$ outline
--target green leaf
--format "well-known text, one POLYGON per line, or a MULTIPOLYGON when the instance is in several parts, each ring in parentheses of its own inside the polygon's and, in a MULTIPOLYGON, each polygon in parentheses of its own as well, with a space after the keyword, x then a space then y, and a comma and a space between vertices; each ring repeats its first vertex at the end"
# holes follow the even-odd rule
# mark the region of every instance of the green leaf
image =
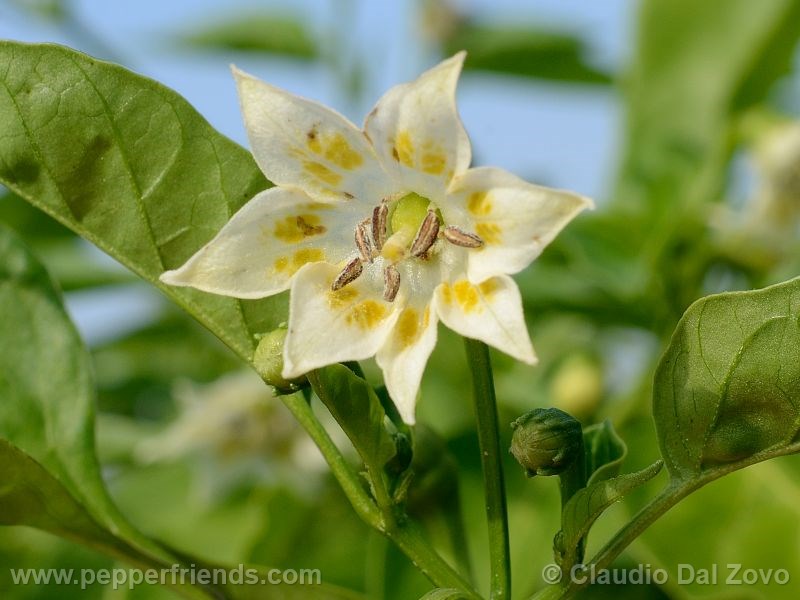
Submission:
POLYGON ((576 492, 567 503, 562 512, 561 530, 555 539, 556 559, 563 568, 567 569, 576 563, 580 546, 594 523, 606 509, 637 487, 642 485, 657 475, 663 467, 663 461, 660 460, 638 472, 621 475, 594 483, 576 492))
POLYGON ((0 122, 4 123, 0 149, 0 183, 96 245, 159 288, 209 328, 242 358, 250 360, 255 347, 254 334, 272 329, 285 318, 285 298, 279 297, 256 301, 243 301, 160 284, 157 279, 164 270, 178 267, 214 235, 238 208, 268 184, 248 152, 219 134, 180 96, 159 84, 121 68, 62 47, 0 41, 0 122))
POLYGON ((244 16, 239 15, 232 18, 217 19, 205 26, 201 26, 195 31, 183 36, 184 43, 189 46, 202 49, 247 51, 307 59, 318 58, 319 52, 311 34, 302 20, 296 17, 264 14, 253 14, 244 16))
POLYGON ((125 269, 99 262, 74 233, 44 213, 12 193, 0 191, 0 221, 9 226, 20 235, 47 267, 48 271, 55 277, 63 290, 68 291, 90 287, 128 283, 135 280, 125 269))
POLYGON ((673 480, 686 481, 722 474, 753 463, 800 450, 800 278, 760 290, 720 294, 700 299, 685 312, 656 371, 653 409, 661 451, 673 480))
POLYGON ((699 3, 692 0, 645 0, 639 11, 635 59, 627 80, 628 130, 616 200, 633 207, 655 203, 674 213, 676 203, 690 204, 714 201, 721 191, 733 148, 730 129, 737 115, 766 97, 776 79, 788 71, 800 31, 800 3, 796 0, 707 0, 699 3))
POLYGON ((32 206, 14 194, 7 192, 0 192, 0 220, 13 229, 29 243, 33 241, 42 241, 53 242, 76 239, 73 233, 68 229, 32 206))
MULTIPOLYGON (((134 529, 120 513, 106 492, 95 455, 94 432, 94 398, 88 354, 63 308, 60 295, 48 275, 17 238, 4 228, 0 228, 0 363, 0 504, 0 524, 32 526, 62 536, 138 566, 166 570, 173 564, 202 564, 191 557, 176 556, 134 529)), ((239 586, 209 590, 180 585, 177 590, 186 597, 259 598, 298 598, 354 599, 360 596, 330 586, 278 586, 265 591, 264 586, 239 586)), ((265 577, 269 569, 258 567, 265 577)))
POLYGON ((597 84, 607 84, 612 80, 609 75, 592 66, 585 60, 586 50, 581 40, 568 34, 512 25, 496 26, 475 22, 465 21, 458 24, 445 43, 445 53, 451 54, 463 49, 469 51, 464 69, 516 75, 536 79, 597 84))
POLYGON ((95 457, 94 448, 94 392, 90 375, 89 357, 61 304, 60 295, 42 266, 34 260, 23 245, 7 229, 0 229, 0 328, 0 437, 39 463, 100 526, 123 537, 140 550, 161 558, 167 557, 158 546, 134 530, 118 512, 106 492, 95 457))
POLYGON ((613 428, 611 421, 607 419, 603 422, 585 428, 583 433, 587 464, 586 471, 588 478, 587 486, 617 476, 621 470, 622 464, 627 453, 626 445, 613 428))
MULTIPOLYGON (((106 529, 97 523, 65 487, 32 457, 4 439, 0 439, 0 470, 3 474, 3 480, 0 486, 0 525, 24 525, 34 527, 70 539, 75 540, 112 555, 130 560, 134 557, 140 558, 136 551, 114 536, 106 529)), ((150 564, 159 564, 146 557, 143 561, 150 564)))
POLYGON ((379 477, 388 461, 393 458, 396 452, 395 443, 385 424, 386 415, 379 399, 370 385, 345 366, 336 364, 315 371, 307 376, 315 392, 328 409, 350 439, 372 478, 379 477))
POLYGON ((458 590, 452 589, 434 589, 423 596, 419 600, 462 600, 468 598, 468 597, 458 590))

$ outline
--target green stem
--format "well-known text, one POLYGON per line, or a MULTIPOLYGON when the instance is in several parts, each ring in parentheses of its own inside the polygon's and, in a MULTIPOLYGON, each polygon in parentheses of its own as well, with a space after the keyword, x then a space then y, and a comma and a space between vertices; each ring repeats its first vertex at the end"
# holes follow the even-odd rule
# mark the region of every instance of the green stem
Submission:
MULTIPOLYGON (((380 508, 367 493, 355 473, 314 414, 308 401, 297 393, 280 397, 318 446, 345 494, 362 520, 394 542, 431 581, 437 587, 460 589, 471 600, 481 600, 471 587, 431 546, 428 542, 410 522, 398 523, 387 504, 390 500, 384 497, 385 488, 380 484, 373 487, 380 492, 380 508)), ((315 373, 311 372, 307 376, 312 385, 317 387, 321 384, 315 373)))
POLYGON ((577 491, 585 487, 587 482, 585 452, 582 438, 581 436, 576 459, 567 468, 564 472, 559 475, 559 479, 562 511, 567 503, 577 491))
POLYGON ((595 565, 598 570, 607 568, 619 554, 648 528, 654 522, 676 504, 697 488, 692 485, 669 485, 663 491, 644 507, 592 558, 591 563, 595 565))
POLYGON ((438 587, 461 590, 468 600, 481 600, 481 598, 463 578, 445 562, 431 546, 416 526, 410 522, 406 523, 388 531, 384 532, 403 552, 426 577, 438 587))
MULTIPOLYGON (((776 457, 800 453, 800 441, 780 448, 769 448, 737 462, 727 464, 685 480, 673 479, 669 485, 634 516, 587 564, 592 566, 596 572, 608 568, 627 546, 639 536, 654 522, 679 502, 695 491, 713 481, 733 472, 776 457)), ((561 600, 572 597, 589 582, 578 583, 572 582, 569 573, 565 573, 560 586, 554 585, 543 589, 536 593, 531 600, 561 600)))
MULTIPOLYGON (((698 487, 695 485, 677 484, 668 486, 635 515, 589 562, 595 572, 606 569, 623 550, 640 535, 656 520, 698 487)), ((571 573, 572 565, 564 565, 567 571, 562 574, 561 585, 553 585, 539 591, 531 600, 562 600, 573 597, 577 592, 588 584, 588 578, 584 583, 582 575, 577 581, 573 581, 571 573)))
POLYGON ((389 546, 389 542, 387 538, 376 531, 371 531, 367 540, 367 551, 365 559, 366 572, 365 575, 365 589, 368 597, 373 600, 384 600, 386 596, 386 572, 389 546))
POLYGON ((337 481, 348 499, 362 520, 374 527, 379 527, 382 521, 380 511, 364 489, 358 477, 319 421, 314 414, 310 404, 299 394, 281 396, 282 400, 319 448, 337 481))
POLYGON ((463 509, 460 496, 456 487, 456 492, 449 510, 445 510, 443 516, 449 534, 455 561, 459 565, 469 581, 474 581, 474 577, 468 542, 465 531, 465 526, 463 514, 463 509))
POLYGON ((477 428, 484 479, 486 506, 489 534, 489 546, 491 573, 491 600, 510 599, 511 580, 508 523, 503 468, 499 437, 499 423, 489 351, 485 343, 465 337, 467 357, 472 377, 477 428))

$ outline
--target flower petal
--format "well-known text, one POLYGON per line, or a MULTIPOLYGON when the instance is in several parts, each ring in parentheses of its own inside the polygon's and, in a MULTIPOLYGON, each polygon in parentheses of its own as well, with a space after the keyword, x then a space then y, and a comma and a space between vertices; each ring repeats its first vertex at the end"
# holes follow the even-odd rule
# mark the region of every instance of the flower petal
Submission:
POLYGON ((396 321, 402 306, 400 302, 386 303, 382 297, 382 273, 373 265, 364 269, 362 276, 352 283, 336 291, 331 291, 331 284, 342 268, 328 264, 316 263, 305 267, 298 272, 291 289, 288 332, 284 347, 284 362, 283 377, 291 379, 325 365, 350 360, 362 360, 374 355, 385 341, 396 321))
POLYGON ((436 344, 438 319, 432 300, 432 293, 441 278, 432 279, 438 275, 437 269, 420 265, 414 270, 406 264, 401 266, 402 298, 409 297, 409 302, 400 313, 397 321, 388 338, 376 355, 376 362, 382 370, 386 387, 401 416, 406 423, 411 424, 415 423, 415 407, 419 389, 427 361, 436 344))
POLYGON ((506 275, 491 278, 475 286, 465 278, 449 283, 443 283, 437 289, 435 295, 435 306, 440 317, 447 326, 462 335, 483 341, 519 360, 534 365, 537 361, 532 347, 524 319, 520 294, 515 282, 506 275))
POLYGON ((456 110, 455 91, 465 54, 461 52, 424 73, 415 81, 393 87, 378 102, 366 119, 364 127, 385 169, 404 185, 404 191, 412 191, 431 198, 441 198, 450 180, 467 169, 471 159, 470 142, 456 110))
POLYGON ((322 261, 337 263, 353 252, 353 232, 360 215, 351 203, 329 204, 315 203, 301 191, 274 187, 258 194, 237 212, 210 242, 201 248, 181 268, 163 273, 160 280, 170 285, 193 287, 207 292, 241 298, 262 298, 287 289, 294 274, 307 263, 322 261))
POLYGON ((320 104, 298 97, 234 68, 245 125, 255 159, 268 178, 277 185, 297 186, 317 200, 350 199, 354 197, 372 206, 391 191, 390 179, 380 166, 369 142, 362 132, 342 115, 320 104))
POLYGON ((518 273, 529 265, 572 218, 584 209, 593 207, 593 202, 588 198, 566 191, 552 189, 531 184, 501 169, 485 167, 471 169, 453 181, 447 199, 442 208, 446 219, 479 236, 484 242, 484 246, 469 252, 468 276, 472 282, 479 283, 494 275, 518 273))

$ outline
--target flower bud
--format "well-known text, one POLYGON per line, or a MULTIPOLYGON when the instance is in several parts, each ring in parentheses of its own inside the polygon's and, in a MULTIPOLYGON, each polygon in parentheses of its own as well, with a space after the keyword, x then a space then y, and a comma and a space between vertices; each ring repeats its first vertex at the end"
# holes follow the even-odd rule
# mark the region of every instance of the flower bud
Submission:
POLYGON ((253 359, 255 368, 264 381, 273 386, 278 393, 287 394, 295 392, 308 385, 306 377, 302 376, 296 379, 288 380, 282 377, 283 363, 283 348, 287 332, 286 327, 280 327, 264 335, 259 340, 253 359))
POLYGON ((512 423, 513 435, 510 451, 525 470, 529 477, 536 475, 558 475, 566 471, 577 458, 583 460, 583 445, 581 425, 576 419, 561 410, 553 408, 544 409, 536 408, 524 414, 512 423))

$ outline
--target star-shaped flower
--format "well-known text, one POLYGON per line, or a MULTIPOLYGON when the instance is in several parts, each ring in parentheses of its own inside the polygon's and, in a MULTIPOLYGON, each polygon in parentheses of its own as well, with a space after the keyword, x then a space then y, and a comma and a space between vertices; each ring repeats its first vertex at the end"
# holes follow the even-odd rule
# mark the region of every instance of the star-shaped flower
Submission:
POLYGON ((424 368, 436 342, 438 320, 460 334, 485 342, 528 364, 537 362, 524 320, 519 290, 510 276, 524 269, 576 214, 592 204, 590 200, 575 194, 532 185, 500 169, 483 167, 470 169, 471 147, 455 106, 455 88, 465 55, 461 52, 412 81, 390 89, 367 116, 363 131, 334 111, 271 86, 234 69, 248 135, 256 161, 275 186, 257 195, 224 226, 219 234, 178 269, 162 274, 162 282, 240 298, 263 298, 291 288, 288 333, 284 348, 284 378, 294 378, 323 365, 375 356, 389 392, 406 422, 413 423, 415 404, 424 368))

